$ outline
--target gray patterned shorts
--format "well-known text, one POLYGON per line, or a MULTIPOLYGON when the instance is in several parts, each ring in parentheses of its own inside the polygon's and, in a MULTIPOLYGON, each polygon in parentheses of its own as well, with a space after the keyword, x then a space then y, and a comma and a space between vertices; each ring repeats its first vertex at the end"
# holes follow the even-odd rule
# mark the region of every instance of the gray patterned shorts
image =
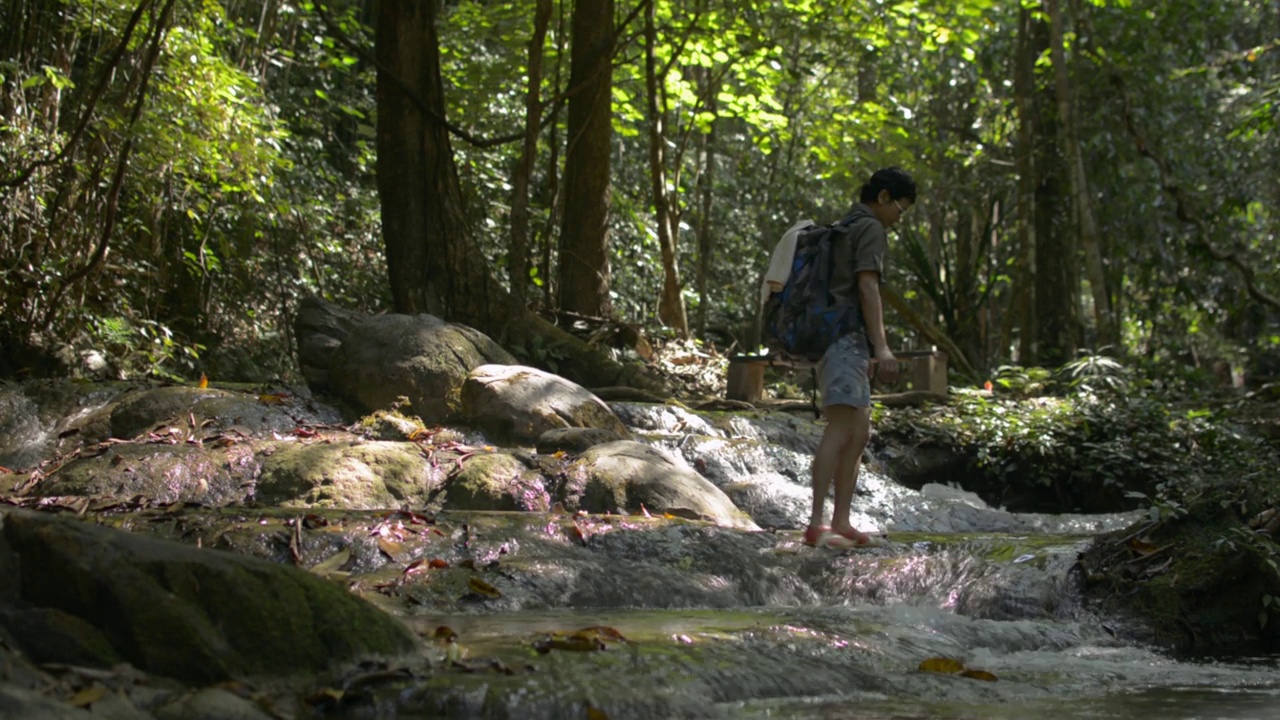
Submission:
POLYGON ((868 371, 870 359, 870 346, 863 332, 856 331, 842 337, 828 349, 816 369, 823 407, 835 405, 847 405, 855 407, 867 407, 871 405, 868 371))

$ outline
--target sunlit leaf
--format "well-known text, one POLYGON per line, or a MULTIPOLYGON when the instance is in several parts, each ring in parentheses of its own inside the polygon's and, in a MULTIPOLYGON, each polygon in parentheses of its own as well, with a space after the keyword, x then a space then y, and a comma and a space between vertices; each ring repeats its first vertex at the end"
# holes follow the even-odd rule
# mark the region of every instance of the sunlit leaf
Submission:
POLYGON ((384 537, 379 537, 377 543, 379 550, 394 562, 399 562, 404 552, 403 544, 388 539, 384 537))
POLYGON ((100 700, 106 696, 108 691, 106 687, 96 684, 81 690, 68 699, 68 703, 75 707, 81 708, 85 708, 100 700))
POLYGON ((199 389, 204 389, 208 388, 209 382, 207 377, 205 373, 201 373, 198 385, 199 389))
POLYGON ((951 658, 941 657, 933 657, 922 661, 919 665, 918 669, 925 672, 944 673, 958 673, 964 669, 963 664, 959 661, 951 658))
POLYGON ((475 577, 471 577, 468 581, 468 586, 470 590, 480 595, 491 598, 501 598, 502 594, 497 588, 485 581, 475 577))
POLYGON ((322 577, 326 577, 338 571, 351 557, 351 552, 350 548, 345 548, 310 568, 309 572, 322 577))

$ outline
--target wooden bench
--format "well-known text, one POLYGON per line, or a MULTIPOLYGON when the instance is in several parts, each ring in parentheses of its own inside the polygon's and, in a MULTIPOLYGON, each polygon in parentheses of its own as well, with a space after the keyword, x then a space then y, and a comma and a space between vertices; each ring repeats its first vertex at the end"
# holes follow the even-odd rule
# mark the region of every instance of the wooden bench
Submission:
MULTIPOLYGON (((814 367, 816 363, 792 360, 771 355, 734 355, 729 358, 726 394, 727 399, 749 402, 756 402, 763 397, 765 368, 780 367, 795 369, 808 369, 814 367)), ((947 395, 947 356, 944 351, 905 351, 894 354, 901 364, 911 366, 902 368, 901 377, 910 383, 911 389, 941 395, 947 395)))

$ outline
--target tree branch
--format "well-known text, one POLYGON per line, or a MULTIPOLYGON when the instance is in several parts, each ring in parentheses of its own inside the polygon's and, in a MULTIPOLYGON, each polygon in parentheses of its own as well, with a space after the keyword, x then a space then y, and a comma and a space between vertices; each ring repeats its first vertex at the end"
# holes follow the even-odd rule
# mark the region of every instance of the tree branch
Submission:
POLYGON ((1280 301, 1257 286, 1253 269, 1246 260, 1241 258, 1238 253, 1221 250, 1208 239, 1210 235, 1207 222, 1191 208, 1191 201, 1185 189, 1177 184, 1167 161, 1155 151, 1142 129, 1138 125, 1133 113, 1130 99, 1123 81, 1118 75, 1113 73, 1111 79, 1123 101, 1123 117, 1126 129, 1133 140, 1139 154, 1151 160, 1158 169, 1162 190, 1174 200, 1176 217, 1183 222, 1195 226, 1199 232, 1192 242, 1218 262, 1224 262, 1234 268, 1244 281, 1247 293, 1253 300, 1279 310, 1280 301))

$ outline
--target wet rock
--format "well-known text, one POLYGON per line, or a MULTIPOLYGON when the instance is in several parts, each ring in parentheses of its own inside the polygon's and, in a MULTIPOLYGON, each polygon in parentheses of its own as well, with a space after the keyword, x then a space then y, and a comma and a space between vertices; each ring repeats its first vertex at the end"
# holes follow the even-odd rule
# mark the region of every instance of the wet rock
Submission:
POLYGON ((159 708, 155 714, 156 720, 273 720, 273 715, 267 713, 252 701, 222 688, 212 687, 198 690, 187 694, 159 708))
POLYGON ((38 406, 23 394, 17 386, 1 386, 0 391, 0 466, 16 469, 23 469, 37 465, 43 457, 46 445, 49 440, 49 433, 40 419, 38 406))
POLYGON ((760 473, 747 476, 738 482, 725 484, 722 489, 738 508, 744 511, 761 527, 802 529, 807 523, 812 504, 812 490, 808 484, 802 485, 788 477, 777 473, 760 473))
POLYGON ((263 468, 254 497, 258 502, 293 507, 337 507, 351 509, 370 509, 398 507, 404 504, 424 505, 431 494, 444 481, 446 470, 431 464, 417 445, 410 443, 345 441, 308 444, 278 444, 270 454, 262 460, 263 468))
POLYGON ((411 412, 428 424, 457 420, 460 414, 460 388, 472 370, 487 363, 516 363, 515 358, 486 336, 469 327, 449 323, 428 315, 411 316, 394 314, 367 318, 355 326, 330 357, 330 384, 339 396, 367 412, 390 408, 403 396, 409 400, 411 412))
POLYGON ((349 594, 344 588, 294 568, 214 550, 206 550, 29 511, 7 510, 0 513, 3 530, 0 542, 0 567, 11 566, 20 607, 50 608, 79 618, 100 631, 117 654, 144 671, 187 681, 215 682, 234 677, 285 675, 324 671, 336 663, 365 656, 406 653, 416 647, 415 637, 396 620, 349 594))
POLYGON ((93 720, 94 716, 89 712, 52 698, 47 697, 33 690, 0 683, 0 717, 27 720, 93 720))
POLYGON ((580 453, 596 445, 626 439, 626 435, 610 429, 602 428, 567 427, 548 430, 538 437, 536 445, 536 452, 549 455, 557 452, 580 453))
POLYGON ((633 441, 620 441, 592 447, 571 464, 561 498, 569 509, 581 508, 591 512, 640 512, 643 508, 652 513, 666 513, 685 518, 706 520, 722 525, 744 529, 758 529, 757 525, 729 499, 725 493, 696 472, 680 459, 656 447, 633 441))
POLYGON ((627 429, 607 405, 584 388, 561 377, 533 368, 523 366, 490 364, 475 368, 462 387, 462 406, 467 422, 481 428, 497 439, 517 443, 533 443, 547 431, 568 427, 600 428, 624 437, 630 436, 627 429))
POLYGON ((28 494, 39 497, 76 496, 108 497, 123 501, 138 495, 159 503, 194 502, 209 505, 219 505, 242 501, 250 495, 260 470, 260 461, 255 451, 262 449, 261 444, 245 443, 222 448, 202 447, 192 444, 141 443, 112 445, 99 454, 73 460, 35 485, 28 494))
POLYGON ((514 456, 503 453, 485 453, 474 455, 465 460, 460 471, 446 483, 445 508, 450 510, 547 511, 551 505, 543 477, 514 456))

